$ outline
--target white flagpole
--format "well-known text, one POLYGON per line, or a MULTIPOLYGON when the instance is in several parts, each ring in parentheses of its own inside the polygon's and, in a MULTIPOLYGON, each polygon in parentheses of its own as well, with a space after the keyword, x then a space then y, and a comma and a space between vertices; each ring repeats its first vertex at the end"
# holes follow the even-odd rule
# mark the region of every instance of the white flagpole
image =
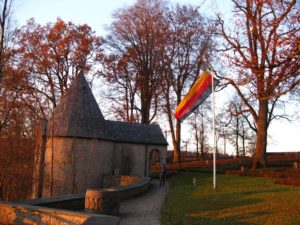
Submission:
POLYGON ((214 77, 212 76, 212 108, 212 117, 213 135, 213 189, 216 189, 216 145, 215 128, 215 100, 214 83, 214 77))

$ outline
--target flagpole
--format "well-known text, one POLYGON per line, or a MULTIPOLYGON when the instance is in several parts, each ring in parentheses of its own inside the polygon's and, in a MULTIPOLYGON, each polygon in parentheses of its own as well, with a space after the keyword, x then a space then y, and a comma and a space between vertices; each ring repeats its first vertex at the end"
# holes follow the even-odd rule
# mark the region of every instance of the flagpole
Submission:
POLYGON ((215 128, 215 100, 214 83, 214 77, 212 76, 212 108, 212 117, 213 135, 213 189, 216 189, 216 145, 215 128))

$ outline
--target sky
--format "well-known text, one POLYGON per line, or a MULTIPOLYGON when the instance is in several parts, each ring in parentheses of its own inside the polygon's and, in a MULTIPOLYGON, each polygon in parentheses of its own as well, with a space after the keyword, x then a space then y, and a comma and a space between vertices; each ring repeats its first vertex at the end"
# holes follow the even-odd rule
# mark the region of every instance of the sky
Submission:
MULTIPOLYGON (((38 24, 45 24, 49 22, 55 22, 58 17, 66 21, 71 21, 76 24, 88 24, 94 31, 95 29, 97 35, 105 36, 106 32, 105 27, 113 21, 112 15, 115 10, 133 4, 136 0, 87 0, 83 1, 75 0, 14 0, 14 13, 13 15, 17 26, 25 25, 27 20, 33 17, 38 24)), ((269 132, 270 137, 269 140, 268 151, 300 151, 300 120, 296 121, 298 122, 276 121, 270 125, 269 132)), ((211 8, 222 13, 225 17, 229 17, 230 11, 230 0, 170 0, 171 3, 188 4, 201 6, 201 12, 212 16, 211 8)), ((299 111, 299 103, 298 106, 288 106, 286 109, 288 113, 293 114, 299 111)), ((188 138, 187 130, 182 139, 188 138)), ((216 105, 221 104, 218 101, 218 96, 216 96, 216 105)), ((169 140, 170 146, 171 148, 171 142, 169 140)))

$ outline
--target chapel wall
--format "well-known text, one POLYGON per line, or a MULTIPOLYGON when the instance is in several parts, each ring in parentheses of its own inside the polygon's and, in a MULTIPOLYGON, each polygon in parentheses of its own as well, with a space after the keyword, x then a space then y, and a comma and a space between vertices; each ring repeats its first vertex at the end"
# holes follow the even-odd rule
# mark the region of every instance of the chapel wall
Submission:
POLYGON ((46 144, 43 190, 43 197, 49 197, 51 192, 51 179, 52 145, 54 150, 53 161, 53 187, 52 196, 67 195, 77 193, 85 193, 86 188, 101 187, 104 175, 112 175, 113 150, 113 143, 109 141, 98 140, 96 139, 74 138, 53 137, 53 142, 51 137, 49 137, 46 144))
POLYGON ((114 149, 115 155, 114 164, 113 164, 115 172, 116 170, 118 171, 120 175, 125 175, 138 176, 142 177, 145 176, 145 171, 146 149, 146 145, 144 144, 119 143, 118 143, 115 143, 114 149))

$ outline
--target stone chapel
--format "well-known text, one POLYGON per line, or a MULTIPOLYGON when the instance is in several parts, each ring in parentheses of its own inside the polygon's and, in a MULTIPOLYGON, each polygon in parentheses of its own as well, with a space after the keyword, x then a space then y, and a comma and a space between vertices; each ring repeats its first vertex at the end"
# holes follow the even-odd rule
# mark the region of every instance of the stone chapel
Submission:
POLYGON ((78 75, 66 93, 62 98, 48 122, 43 124, 38 140, 36 149, 35 170, 35 181, 33 186, 35 197, 49 197, 79 193, 84 193, 87 188, 97 187, 101 187, 104 175, 120 175, 149 176, 151 163, 152 154, 157 154, 160 162, 164 162, 166 157, 168 144, 159 126, 150 124, 142 124, 105 120, 88 84, 84 75, 78 75))

